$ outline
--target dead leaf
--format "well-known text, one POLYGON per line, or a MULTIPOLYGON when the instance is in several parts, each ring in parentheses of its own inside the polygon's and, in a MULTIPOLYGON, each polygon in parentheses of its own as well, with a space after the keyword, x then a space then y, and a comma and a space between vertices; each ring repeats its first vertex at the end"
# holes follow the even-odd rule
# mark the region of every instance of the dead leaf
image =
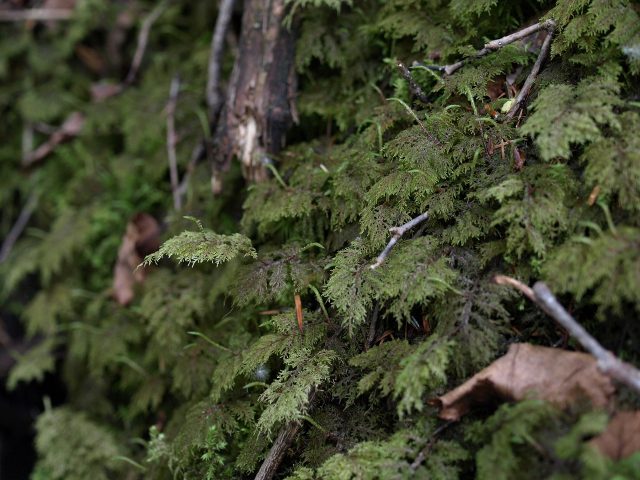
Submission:
POLYGON ((520 150, 516 147, 514 147, 514 152, 515 166, 516 170, 521 171, 525 163, 525 156, 524 152, 520 152, 520 150))
POLYGON ((296 315, 299 329, 302 334, 303 331, 303 314, 301 300, 300 295, 296 294, 295 294, 294 298, 296 315))
POLYGON ((145 213, 137 213, 129 222, 119 250, 116 264, 114 268, 113 296, 120 305, 127 305, 134 299, 134 287, 136 283, 142 283, 146 277, 146 268, 137 268, 145 256, 157 250, 159 246, 160 227, 157 221, 152 216, 145 213))
POLYGON ((492 102, 500 98, 505 95, 504 88, 505 77, 501 76, 496 78, 489 81, 487 85, 487 95, 491 100, 492 102))
POLYGON ((106 66, 106 61, 99 51, 86 45, 78 44, 74 49, 76 54, 82 63, 92 72, 98 74, 104 73, 106 66))
POLYGON ((614 387, 610 379, 599 371, 596 360, 588 354, 538 346, 522 343, 511 345, 507 354, 494 362, 460 386, 433 401, 441 409, 439 417, 448 420, 457 420, 475 406, 497 400, 502 401, 515 401, 533 397, 549 401, 563 408, 582 399, 588 399, 596 407, 607 406, 614 391, 614 387))
POLYGON ((595 447, 604 455, 614 460, 620 460, 630 456, 634 453, 640 451, 640 411, 622 411, 615 414, 604 431, 599 435, 590 441, 589 444, 595 447))

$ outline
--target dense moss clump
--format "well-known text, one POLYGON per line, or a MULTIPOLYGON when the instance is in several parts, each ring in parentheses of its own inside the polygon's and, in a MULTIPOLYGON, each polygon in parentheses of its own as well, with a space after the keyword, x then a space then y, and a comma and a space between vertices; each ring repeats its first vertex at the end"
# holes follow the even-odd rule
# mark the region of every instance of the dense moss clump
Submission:
MULTIPOLYGON (((499 1, 495 0, 288 0, 285 24, 296 33, 297 123, 289 131, 286 149, 267 162, 268 181, 245 182, 239 165, 232 164, 212 196, 210 163, 190 160, 195 147, 215 150, 205 100, 209 49, 217 2, 172 1, 160 6, 136 80, 124 84, 143 19, 156 4, 78 0, 70 21, 0 24, 0 169, 0 236, 7 237, 21 214, 30 213, 27 226, 0 265, 1 315, 21 319, 26 336, 10 345, 17 361, 5 378, 9 390, 59 374, 67 391, 64 403, 44 401, 35 424, 38 459, 32 477, 39 480, 103 478, 248 478, 255 474, 278 436, 295 424, 277 479, 515 478, 640 478, 640 454, 619 460, 603 457, 584 441, 605 429, 607 414, 578 402, 567 411, 535 398, 474 411, 457 423, 439 421, 433 400, 499 358, 515 342, 577 348, 541 310, 492 278, 505 273, 527 283, 543 279, 584 327, 625 361, 639 365, 640 263, 640 6, 632 0, 499 1), (122 261, 129 221, 142 211, 158 219, 164 242, 133 274, 133 300, 122 306, 113 299, 114 265, 122 261), (473 54, 487 42, 547 18, 556 21, 551 50, 522 109, 510 120, 505 114, 537 59, 545 31, 477 58, 473 54), (182 81, 175 112, 179 177, 186 178, 182 211, 175 211, 165 129, 170 86, 177 73, 182 81), (82 130, 39 160, 28 155, 74 112, 82 112, 82 130), (424 212, 425 219, 403 235, 378 265, 372 267, 398 227, 424 212), (403 61, 429 102, 422 102, 396 62, 403 61), (449 76, 434 66, 469 60, 449 76), (119 93, 96 100, 109 84, 119 93)), ((638 397, 621 388, 616 399, 619 408, 636 408, 638 397)), ((235 54, 233 40, 221 64, 224 79, 229 78, 235 54)), ((239 4, 228 36, 239 36, 239 4)))

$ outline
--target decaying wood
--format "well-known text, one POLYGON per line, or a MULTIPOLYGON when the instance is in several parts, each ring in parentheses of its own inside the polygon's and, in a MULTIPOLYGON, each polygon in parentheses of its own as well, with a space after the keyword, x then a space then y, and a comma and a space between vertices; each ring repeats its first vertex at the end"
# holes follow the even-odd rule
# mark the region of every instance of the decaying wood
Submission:
POLYGON ((282 428, 272 446, 267 456, 263 462, 254 480, 270 480, 276 472, 285 454, 301 427, 301 423, 298 421, 291 421, 282 428))
POLYGON ((267 170, 262 163, 284 147, 285 134, 296 117, 294 98, 296 86, 294 66, 294 33, 282 25, 286 12, 286 0, 274 0, 267 2, 260 0, 246 0, 244 8, 239 50, 229 84, 224 105, 216 130, 214 143, 216 147, 212 184, 214 193, 221 188, 220 174, 227 169, 233 156, 240 158, 244 177, 252 181, 259 181, 267 178, 267 170))
POLYGON ((640 395, 640 371, 633 366, 620 360, 611 352, 607 350, 576 321, 561 305, 545 283, 537 282, 532 289, 517 280, 506 276, 500 275, 495 277, 494 281, 499 284, 511 286, 518 289, 558 323, 590 353, 597 361, 598 368, 605 374, 629 387, 640 395))

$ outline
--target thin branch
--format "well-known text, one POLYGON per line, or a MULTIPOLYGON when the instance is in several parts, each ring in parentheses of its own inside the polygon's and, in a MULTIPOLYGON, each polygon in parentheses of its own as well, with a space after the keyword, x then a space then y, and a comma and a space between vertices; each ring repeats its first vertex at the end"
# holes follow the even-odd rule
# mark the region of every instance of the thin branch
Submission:
POLYGON ((431 103, 429 98, 422 89, 417 83, 413 77, 410 71, 403 62, 398 62, 396 66, 405 80, 407 81, 411 94, 423 103, 427 104, 431 103))
POLYGON ((503 37, 486 43, 483 48, 471 57, 466 58, 452 64, 442 66, 424 65, 428 68, 443 72, 447 75, 451 75, 459 69, 470 60, 480 58, 485 56, 509 44, 513 43, 537 32, 541 30, 546 30, 551 33, 555 29, 556 23, 550 19, 535 24, 503 37))
POLYGON ((38 196, 34 191, 29 196, 15 223, 5 238, 0 249, 0 263, 4 262, 8 256, 16 242, 28 223, 34 211, 37 204, 38 196))
POLYGON ((33 8, 35 9, 11 10, 0 10, 0 22, 41 21, 53 21, 68 20, 73 17, 74 9, 33 8))
POLYGON ((124 82, 125 85, 129 85, 135 81, 145 53, 151 28, 156 21, 167 7, 168 0, 166 0, 159 3, 143 21, 138 37, 136 50, 127 76, 124 82))
POLYGON ((435 429, 428 442, 426 446, 420 451, 418 455, 414 461, 410 466, 411 471, 415 472, 424 461, 426 458, 427 453, 431 450, 436 441, 438 436, 445 430, 455 422, 453 421, 448 421, 435 429))
POLYGON ((217 117, 222 105, 222 97, 220 89, 221 66, 224 50, 224 43, 235 3, 235 0, 221 0, 214 30, 211 42, 211 47, 208 65, 208 76, 206 90, 206 97, 210 122, 214 122, 217 117))
POLYGON ((424 221, 428 218, 428 212, 425 212, 406 223, 398 227, 391 227, 389 230, 393 235, 388 244, 376 259, 376 260, 369 268, 373 270, 379 267, 385 260, 391 250, 402 236, 409 230, 424 221))
POLYGON ((380 304, 381 303, 377 302, 372 313, 370 324, 369 331, 366 344, 366 349, 369 349, 373 343, 375 339, 375 334, 376 334, 378 315, 379 317, 380 304))
POLYGON ((175 129, 175 114, 180 87, 180 78, 176 75, 171 81, 169 100, 167 106, 167 152, 169 164, 170 178, 174 204, 174 209, 180 212, 182 205, 182 198, 179 191, 179 179, 178 175, 176 150, 177 136, 175 129))
POLYGON ((270 480, 276 472, 285 454, 301 427, 301 423, 298 421, 292 421, 285 425, 280 431, 267 456, 263 462, 254 480, 270 480))
POLYGON ((532 87, 541 69, 542 65, 546 60, 549 54, 552 40, 555 29, 555 22, 552 20, 548 20, 547 32, 537 59, 523 86, 506 116, 510 119, 514 118, 515 116, 521 108, 529 94, 532 87))
POLYGON ((545 283, 537 282, 532 289, 511 277, 499 276, 494 280, 499 284, 512 286, 522 292, 558 323, 590 353, 597 361, 598 366, 601 371, 612 378, 626 385, 640 394, 640 371, 633 366, 619 359, 611 352, 607 350, 576 321, 564 308, 558 301, 545 283))

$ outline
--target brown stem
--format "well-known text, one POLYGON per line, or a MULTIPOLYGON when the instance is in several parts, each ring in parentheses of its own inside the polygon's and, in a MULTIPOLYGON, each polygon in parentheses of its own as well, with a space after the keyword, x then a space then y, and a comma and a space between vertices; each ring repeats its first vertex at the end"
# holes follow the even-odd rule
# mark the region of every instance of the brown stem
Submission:
POLYGON ((408 83, 411 94, 423 103, 427 104, 430 103, 430 99, 424 92, 421 87, 417 84, 410 71, 403 62, 398 62, 397 67, 403 77, 408 83))
POLYGON ((263 462, 254 480, 270 480, 276 472, 285 454, 301 427, 301 423, 298 421, 292 421, 285 425, 280 431, 267 456, 263 462))
POLYGON ((424 221, 428 218, 428 212, 425 212, 406 223, 398 227, 393 227, 388 230, 393 234, 391 239, 387 245, 377 258, 375 262, 368 267, 373 270, 379 267, 384 262, 391 250, 402 236, 409 230, 424 221))
POLYGON ((537 59, 523 86, 513 104, 507 114, 507 118, 512 119, 520 111, 541 69, 542 65, 548 56, 550 51, 551 43, 555 28, 555 23, 552 19, 548 21, 547 32, 544 41, 537 59))

